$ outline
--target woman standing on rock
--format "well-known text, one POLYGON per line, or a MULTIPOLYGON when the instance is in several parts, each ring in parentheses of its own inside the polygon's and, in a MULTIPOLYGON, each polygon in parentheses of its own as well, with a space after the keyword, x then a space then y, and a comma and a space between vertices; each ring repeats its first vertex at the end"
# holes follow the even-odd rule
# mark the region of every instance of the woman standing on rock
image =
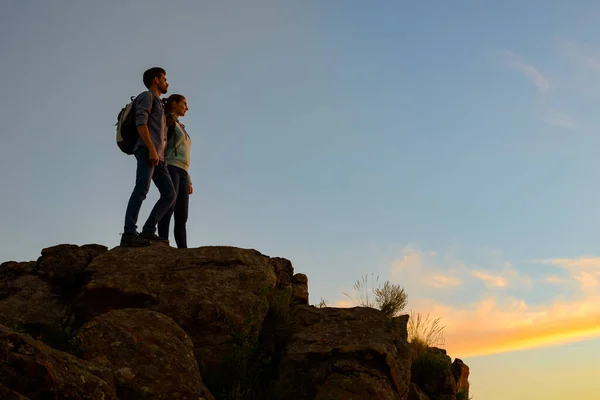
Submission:
POLYGON ((179 118, 185 116, 188 109, 186 97, 178 94, 174 94, 163 100, 165 107, 166 124, 168 129, 165 159, 176 193, 176 201, 158 223, 158 236, 168 240, 170 220, 174 214, 174 236, 178 248, 187 248, 187 237, 186 226, 188 214, 189 195, 193 193, 192 181, 188 173, 190 162, 190 153, 192 141, 183 124, 179 122, 179 118))

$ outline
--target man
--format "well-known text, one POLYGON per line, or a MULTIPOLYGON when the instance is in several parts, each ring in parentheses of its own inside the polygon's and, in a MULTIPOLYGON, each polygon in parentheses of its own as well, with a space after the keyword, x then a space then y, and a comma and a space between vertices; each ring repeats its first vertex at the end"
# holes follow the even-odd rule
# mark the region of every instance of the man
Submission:
POLYGON ((167 93, 168 86, 165 70, 159 67, 153 67, 143 73, 143 82, 148 90, 139 94, 135 101, 135 120, 139 137, 134 150, 134 154, 137 160, 136 183, 128 203, 125 216, 124 232, 121 238, 121 246, 146 246, 153 242, 168 242, 168 240, 161 238, 155 234, 157 223, 174 203, 176 197, 174 187, 165 163, 164 153, 166 145, 166 127, 163 104, 160 98, 161 95, 167 93), (140 235, 137 231, 137 223, 139 212, 149 190, 151 179, 159 191, 160 196, 143 227, 140 235))

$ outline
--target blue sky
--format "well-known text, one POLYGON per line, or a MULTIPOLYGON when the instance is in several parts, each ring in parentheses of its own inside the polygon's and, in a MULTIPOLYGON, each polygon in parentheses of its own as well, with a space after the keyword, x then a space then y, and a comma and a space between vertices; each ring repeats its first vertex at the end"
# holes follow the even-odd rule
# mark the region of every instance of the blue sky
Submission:
MULTIPOLYGON (((355 281, 371 273, 405 286, 409 294, 409 308, 439 314, 447 324, 447 348, 473 365, 473 388, 477 398, 501 399, 493 374, 508 374, 517 384, 514 399, 534 399, 511 364, 536 365, 547 375, 548 358, 579 345, 580 375, 590 381, 598 364, 600 313, 600 260, 597 245, 600 205, 598 111, 600 88, 600 7, 592 2, 543 1, 465 1, 418 4, 396 1, 253 1, 160 1, 94 2, 6 1, 0 14, 0 113, 5 152, 0 159, 0 177, 3 183, 0 260, 33 260, 42 248, 61 243, 101 243, 113 248, 119 241, 127 199, 133 187, 135 162, 116 148, 114 124, 119 109, 142 90, 141 73, 156 64, 166 68, 171 93, 185 94, 190 108, 184 122, 194 140, 191 171, 196 190, 190 199, 189 246, 221 244, 255 248, 266 254, 291 259, 297 271, 308 274, 311 303, 323 299, 342 306, 355 281)), ((143 221, 157 197, 154 186, 140 213, 143 221)), ((543 392, 535 385, 540 399, 551 399, 560 389, 543 392)))

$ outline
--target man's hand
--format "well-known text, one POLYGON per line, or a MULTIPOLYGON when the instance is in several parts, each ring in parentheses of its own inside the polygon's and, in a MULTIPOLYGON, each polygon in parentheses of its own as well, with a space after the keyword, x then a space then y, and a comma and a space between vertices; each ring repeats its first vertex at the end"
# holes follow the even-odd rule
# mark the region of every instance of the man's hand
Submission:
POLYGON ((157 166, 159 162, 159 158, 154 144, 151 139, 149 131, 147 125, 138 125, 137 128, 138 133, 143 142, 149 150, 149 161, 152 166, 157 166))
POLYGON ((158 165, 159 161, 159 157, 154 145, 152 145, 149 150, 149 161, 151 165, 156 166, 158 165))
POLYGON ((193 188, 192 184, 189 184, 189 194, 191 195, 193 192, 193 188))

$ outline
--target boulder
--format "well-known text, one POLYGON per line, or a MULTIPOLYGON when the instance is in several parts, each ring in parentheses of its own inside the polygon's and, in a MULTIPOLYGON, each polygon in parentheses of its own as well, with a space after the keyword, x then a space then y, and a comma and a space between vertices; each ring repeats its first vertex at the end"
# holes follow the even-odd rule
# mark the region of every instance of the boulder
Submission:
POLYGON ((45 281, 39 276, 33 274, 36 268, 37 263, 14 263, 10 262, 0 265, 0 324, 19 331, 28 333, 35 338, 43 341, 53 347, 64 349, 67 344, 67 338, 63 330, 63 324, 67 311, 67 306, 58 302, 58 295, 53 292, 50 284, 45 281))
POLYGON ((428 396, 423 392, 417 384, 413 383, 410 384, 409 392, 407 400, 430 400, 428 396))
MULTIPOLYGON (((54 398, 61 399, 117 400, 113 377, 110 371, 52 348, 23 334, 17 333, 0 324, 0 385, 4 386, 4 391, 9 393, 14 392, 33 400, 54 398)), ((19 399, 14 393, 13 397, 19 399)))
POLYGON ((408 315, 390 319, 381 312, 372 308, 358 307, 346 309, 342 308, 317 308, 309 306, 298 306, 295 310, 293 333, 287 342, 279 367, 279 378, 273 387, 273 394, 289 400, 341 398, 346 400, 359 399, 405 400, 408 395, 410 380, 410 354, 407 341, 407 327, 408 315))
POLYGON ((457 386, 457 391, 463 391, 467 399, 469 396, 469 380, 468 382, 469 374, 469 368, 462 360, 457 358, 452 364, 452 370, 457 386))
POLYGON ((81 279, 82 274, 92 260, 97 256, 108 250, 106 246, 91 244, 80 246, 69 244, 62 244, 55 246, 43 249, 40 256, 37 261, 38 267, 40 271, 48 281, 60 287, 60 291, 64 292, 69 291, 71 285, 76 284, 77 281, 81 279))
POLYGON ((115 377, 119 400, 136 399, 198 399, 215 400, 204 385, 193 352, 193 344, 189 337, 171 318, 159 313, 142 309, 124 309, 111 311, 95 318, 84 326, 79 333, 78 338, 82 358, 103 366, 112 371, 115 377))
POLYGON ((36 262, 6 262, 0 265, 0 324, 29 334, 36 339, 41 340, 52 347, 63 350, 68 349, 68 336, 65 331, 65 322, 70 312, 70 308, 75 295, 84 283, 85 277, 83 273, 92 259, 108 249, 104 246, 93 244, 81 246, 65 244, 43 249, 40 256, 36 262))
POLYGON ((308 281, 308 277, 304 274, 295 274, 292 278, 292 297, 293 301, 297 304, 304 305, 308 305, 309 303, 308 281))
POLYGON ((8 327, 0 327, 0 398, 13 399, 144 399, 283 398, 292 400, 311 399, 456 400, 458 390, 468 390, 468 367, 458 359, 452 364, 444 349, 416 348, 413 355, 407 342, 407 316, 392 318, 373 308, 318 308, 309 306, 308 278, 303 274, 295 274, 291 262, 283 258, 266 256, 255 250, 223 246, 177 249, 160 243, 141 248, 61 245, 47 248, 36 262, 19 263, 9 262, 0 265, 0 322, 8 327), (80 358, 55 349, 69 350, 80 358))
POLYGON ((90 280, 85 286, 76 302, 73 324, 77 327, 99 315, 114 309, 133 308, 144 308, 167 315, 189 335, 194 345, 194 351, 202 376, 210 389, 218 386, 214 380, 225 379, 228 386, 228 376, 222 369, 226 364, 237 363, 239 343, 249 343, 250 348, 258 336, 269 308, 269 300, 277 286, 289 286, 291 282, 291 262, 281 259, 272 259, 254 250, 222 246, 214 246, 186 249, 178 249, 158 244, 146 247, 138 248, 118 247, 95 258, 90 264, 86 272, 90 274, 90 280))
POLYGON ((0 399, 7 400, 30 400, 29 398, 18 393, 2 385, 0 385, 0 399))
POLYGON ((442 377, 434 391, 430 396, 431 400, 455 400, 457 389, 456 382, 453 374, 451 370, 444 370, 442 377))
POLYGON ((451 360, 444 349, 433 347, 428 347, 421 351, 413 361, 411 367, 411 380, 416 383, 431 400, 455 400, 457 392, 457 387, 451 366, 451 360))
POLYGON ((0 264, 0 287, 4 284, 5 280, 11 280, 15 278, 20 276, 34 274, 38 267, 37 262, 34 261, 24 262, 7 261, 0 264))

